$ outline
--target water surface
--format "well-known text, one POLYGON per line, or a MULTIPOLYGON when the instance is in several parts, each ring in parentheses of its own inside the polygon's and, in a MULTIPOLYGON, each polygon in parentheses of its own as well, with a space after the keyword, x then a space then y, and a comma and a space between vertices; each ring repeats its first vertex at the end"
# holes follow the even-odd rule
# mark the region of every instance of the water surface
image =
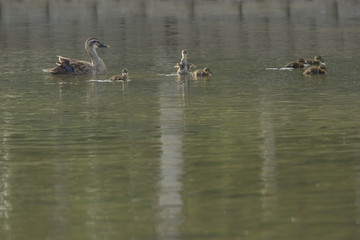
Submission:
POLYGON ((358 25, 360 14, 358 1, 173 1, 40 1, 31 2, 2 0, 0 4, 0 41, 2 45, 0 67, 0 235, 3 240, 24 239, 327 239, 358 239, 360 232, 360 127, 360 83, 357 59, 360 54, 358 25), (85 39, 93 35, 112 48, 97 51, 108 67, 107 76, 51 76, 40 70, 54 66, 57 55, 88 59, 83 47, 85 39), (329 70, 326 76, 303 77, 301 70, 283 71, 266 69, 279 68, 300 57, 311 58, 317 54, 322 55, 329 70), (215 75, 208 79, 178 78, 173 68, 183 48, 188 48, 190 62, 199 68, 210 67, 215 75), (122 68, 128 68, 131 81, 127 83, 106 81, 110 76, 120 73, 122 68))

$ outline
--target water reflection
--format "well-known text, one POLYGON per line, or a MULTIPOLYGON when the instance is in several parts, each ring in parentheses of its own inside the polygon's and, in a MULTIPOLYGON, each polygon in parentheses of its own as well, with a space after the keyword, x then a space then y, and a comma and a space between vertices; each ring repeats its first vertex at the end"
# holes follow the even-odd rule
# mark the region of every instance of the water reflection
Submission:
MULTIPOLYGON (((360 226, 360 166, 357 166, 356 170, 355 168, 355 197, 356 215, 356 221, 357 225, 360 226)), ((360 237, 360 227, 359 226, 358 228, 358 234, 360 237)))
POLYGON ((176 76, 177 81, 177 85, 179 93, 179 94, 182 98, 181 104, 182 102, 182 107, 186 107, 187 104, 186 97, 188 93, 188 87, 190 83, 189 83, 192 79, 192 77, 187 75, 180 75, 176 76))
MULTIPOLYGON (((11 135, 5 127, 2 128, 0 128, 1 133, 0 138, 1 138, 0 147, 1 145, 0 154, 0 212, 0 216, 1 222, 0 227, 0 231, 6 232, 12 230, 10 221, 9 221, 12 209, 11 202, 7 200, 10 195, 11 197, 11 188, 10 181, 12 177, 10 149, 9 150, 8 139, 11 135)), ((10 122, 11 117, 11 113, 7 112, 2 112, 1 116, 2 118, 2 122, 3 126, 7 126, 10 122)))
POLYGON ((261 131, 260 135, 263 142, 260 146, 261 147, 263 162, 261 174, 261 179, 263 183, 263 186, 261 190, 262 196, 263 220, 266 221, 276 221, 277 190, 277 184, 276 177, 277 173, 276 154, 276 142, 275 135, 273 127, 273 122, 272 111, 271 98, 265 89, 262 93, 261 107, 260 126, 261 131))
POLYGON ((173 82, 165 82, 160 85, 160 115, 162 151, 160 169, 160 175, 161 179, 159 183, 159 198, 158 202, 159 210, 159 222, 156 228, 160 239, 181 239, 180 229, 182 207, 183 203, 180 192, 182 189, 182 181, 181 181, 183 173, 182 138, 184 126, 183 121, 183 111, 181 107, 181 100, 179 101, 177 92, 173 82))

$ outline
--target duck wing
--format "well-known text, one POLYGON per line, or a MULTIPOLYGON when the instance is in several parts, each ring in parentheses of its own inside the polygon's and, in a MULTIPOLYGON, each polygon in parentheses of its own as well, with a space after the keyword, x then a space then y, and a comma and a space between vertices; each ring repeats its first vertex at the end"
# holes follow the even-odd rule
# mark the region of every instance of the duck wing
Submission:
POLYGON ((309 75, 318 74, 318 72, 319 72, 317 67, 310 67, 306 69, 303 73, 305 75, 309 75))
POLYGON ((91 63, 90 62, 74 59, 69 58, 60 56, 58 56, 58 62, 55 62, 57 66, 50 69, 46 69, 42 70, 45 72, 49 72, 53 74, 80 74, 80 75, 87 74, 92 74, 92 72, 93 68, 91 63))
POLYGON ((297 66, 297 62, 291 62, 287 64, 283 67, 288 68, 296 68, 297 66))

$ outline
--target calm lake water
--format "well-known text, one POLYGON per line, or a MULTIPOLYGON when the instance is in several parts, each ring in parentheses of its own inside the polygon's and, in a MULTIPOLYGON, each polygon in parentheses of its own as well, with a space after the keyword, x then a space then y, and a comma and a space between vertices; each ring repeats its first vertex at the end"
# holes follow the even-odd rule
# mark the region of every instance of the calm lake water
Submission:
POLYGON ((360 239, 360 70, 359 66, 360 46, 360 2, 355 0, 244 1, 108 0, 13 1, 0 0, 0 170, 0 240, 123 239, 302 239, 360 239), (109 69, 107 76, 54 76, 41 72, 43 68, 54 67, 58 55, 88 60, 83 41, 92 35, 112 48, 97 50, 109 69), (329 70, 328 76, 302 76, 302 70, 274 70, 300 57, 313 58, 317 53, 323 57, 329 70), (215 75, 208 79, 178 78, 173 67, 180 60, 182 48, 189 50, 189 61, 199 68, 210 67, 215 75), (106 81, 110 76, 121 73, 121 68, 128 68, 131 81, 126 84, 106 81))

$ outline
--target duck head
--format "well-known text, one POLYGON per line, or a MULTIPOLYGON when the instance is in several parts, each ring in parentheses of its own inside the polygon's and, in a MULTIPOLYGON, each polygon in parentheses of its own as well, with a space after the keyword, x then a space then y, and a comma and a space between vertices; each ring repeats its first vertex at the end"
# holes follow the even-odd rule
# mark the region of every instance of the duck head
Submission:
POLYGON ((122 75, 123 77, 127 77, 128 75, 128 70, 127 69, 123 69, 122 71, 122 75))
POLYGON ((318 68, 319 72, 322 73, 327 73, 327 70, 325 65, 321 64, 318 68))
POLYGON ((100 42, 95 38, 90 38, 86 40, 85 44, 85 48, 87 49, 92 48, 92 49, 101 48, 107 48, 111 46, 107 45, 106 45, 100 42))
POLYGON ((185 49, 183 49, 181 53, 182 53, 182 58, 186 59, 187 57, 187 50, 185 49))
POLYGON ((209 67, 207 67, 203 69, 203 72, 208 75, 212 75, 213 74, 209 67))
POLYGON ((298 63, 303 66, 305 63, 305 62, 304 58, 299 58, 298 60, 297 58, 297 63, 298 63))
POLYGON ((317 55, 314 57, 314 61, 317 62, 322 62, 322 57, 318 55, 317 55))

